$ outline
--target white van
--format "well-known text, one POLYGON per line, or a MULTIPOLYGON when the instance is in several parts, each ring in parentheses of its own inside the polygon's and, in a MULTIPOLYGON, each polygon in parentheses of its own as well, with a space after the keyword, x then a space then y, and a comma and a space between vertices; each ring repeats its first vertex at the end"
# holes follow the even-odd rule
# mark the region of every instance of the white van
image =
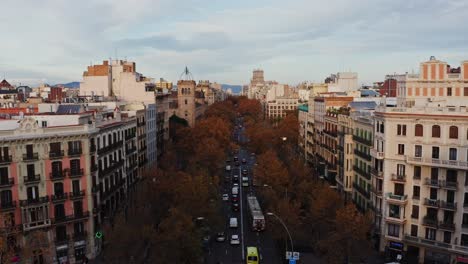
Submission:
POLYGON ((230 218, 230 223, 229 221, 230 228, 236 228, 238 227, 238 223, 237 218, 230 218))
POLYGON ((230 171, 231 170, 231 166, 229 165, 226 166, 226 171, 230 171))
POLYGON ((233 195, 237 195, 239 192, 239 191, 238 187, 233 187, 232 189, 232 193, 233 195))

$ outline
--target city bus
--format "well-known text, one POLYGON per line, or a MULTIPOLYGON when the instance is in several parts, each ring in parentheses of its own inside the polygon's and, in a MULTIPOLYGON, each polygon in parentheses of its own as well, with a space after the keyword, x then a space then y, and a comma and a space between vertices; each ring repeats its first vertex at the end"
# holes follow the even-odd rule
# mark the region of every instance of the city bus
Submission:
POLYGON ((263 231, 265 228, 265 219, 258 202, 256 197, 248 194, 247 199, 249 210, 249 219, 251 222, 252 230, 257 231, 263 231))
POLYGON ((247 247, 247 256, 246 258, 247 262, 245 263, 250 264, 259 264, 259 258, 258 251, 257 247, 247 247))

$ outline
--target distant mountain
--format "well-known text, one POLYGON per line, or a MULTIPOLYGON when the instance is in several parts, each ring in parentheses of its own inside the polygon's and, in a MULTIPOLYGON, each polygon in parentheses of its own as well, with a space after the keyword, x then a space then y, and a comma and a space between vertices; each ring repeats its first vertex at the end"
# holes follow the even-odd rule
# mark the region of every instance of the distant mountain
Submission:
POLYGON ((242 85, 236 85, 224 84, 220 84, 222 85, 222 89, 225 90, 231 89, 234 95, 235 94, 240 94, 242 90, 242 85))
POLYGON ((79 88, 80 86, 80 82, 69 82, 71 83, 60 84, 56 84, 56 86, 64 86, 66 88, 79 88))

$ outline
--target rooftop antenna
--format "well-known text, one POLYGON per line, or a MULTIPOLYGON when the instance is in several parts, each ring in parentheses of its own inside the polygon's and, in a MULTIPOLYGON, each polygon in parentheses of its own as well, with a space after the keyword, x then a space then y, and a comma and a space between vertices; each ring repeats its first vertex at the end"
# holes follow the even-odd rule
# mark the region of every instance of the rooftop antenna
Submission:
POLYGON ((179 79, 182 80, 188 80, 192 81, 193 79, 193 77, 187 66, 186 66, 184 70, 180 76, 179 79))

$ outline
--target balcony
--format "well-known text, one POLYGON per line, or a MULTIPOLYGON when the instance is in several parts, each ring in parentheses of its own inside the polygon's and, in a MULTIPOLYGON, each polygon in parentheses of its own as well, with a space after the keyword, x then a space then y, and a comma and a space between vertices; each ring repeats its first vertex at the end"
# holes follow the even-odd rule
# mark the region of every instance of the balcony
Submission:
POLYGON ((90 170, 91 172, 95 172, 99 169, 98 168, 96 164, 92 164, 90 170))
POLYGON ((137 150, 136 146, 131 147, 133 148, 127 149, 126 150, 126 155, 127 155, 131 154, 137 150))
POLYGON ((451 169, 468 170, 468 162, 466 161, 448 160, 434 159, 430 158, 414 157, 406 156, 406 160, 409 164, 416 165, 430 166, 446 168, 451 169))
POLYGON ((405 242, 417 244, 421 245, 425 247, 429 246, 432 247, 438 247, 439 249, 443 249, 445 252, 448 248, 449 250, 452 246, 451 244, 443 243, 445 242, 440 242, 423 238, 411 236, 406 234, 404 237, 405 242))
POLYGON ((51 201, 55 203, 57 202, 61 202, 65 201, 68 197, 68 193, 63 193, 59 194, 55 194, 50 196, 51 201))
POLYGON ((366 139, 356 135, 353 135, 353 140, 358 142, 362 144, 364 144, 368 146, 372 146, 373 144, 372 140, 366 139))
POLYGON ((122 160, 118 162, 114 162, 107 168, 100 170, 100 176, 102 177, 112 172, 116 169, 123 166, 123 162, 122 160))
POLYGON ((440 201, 438 200, 425 198, 423 204, 426 206, 435 208, 439 208, 440 206, 440 201))
POLYGON ((380 160, 384 159, 384 152, 377 151, 377 150, 373 148, 371 149, 370 150, 370 155, 375 158, 380 160))
POLYGON ((457 203, 444 201, 440 201, 440 207, 445 210, 449 210, 456 211, 457 209, 457 203))
POLYGON ((0 188, 6 188, 10 187, 14 185, 14 178, 6 178, 6 180, 2 181, 0 181, 0 188))
POLYGON ((403 217, 402 219, 401 215, 396 215, 392 216, 387 216, 385 217, 385 221, 388 222, 397 224, 401 224, 400 225, 405 223, 406 221, 407 220, 403 217))
POLYGON ((428 216, 426 216, 428 215, 424 216, 423 221, 423 225, 435 228, 437 228, 438 224, 437 218, 428 216))
POLYGON ((85 191, 83 190, 76 192, 70 192, 70 199, 80 199, 84 197, 85 195, 85 191))
POLYGON ((47 196, 43 196, 45 197, 40 197, 36 199, 34 199, 20 200, 20 206, 23 207, 31 206, 49 202, 49 197, 47 196))
POLYGON ((42 228, 46 228, 50 226, 51 224, 51 219, 47 219, 44 219, 32 222, 23 223, 23 230, 26 231, 30 231, 36 229, 42 228))
POLYGON ((98 149, 98 155, 101 155, 118 148, 121 148, 123 145, 123 140, 119 140, 121 141, 114 142, 114 143, 104 147, 100 149, 98 149))
POLYGON ((391 180, 397 182, 404 182, 402 183, 406 182, 406 175, 401 175, 393 173, 391 175, 391 180))
POLYGON ((60 170, 62 171, 57 171, 49 173, 49 176, 51 180, 62 180, 64 179, 66 174, 66 170, 60 170))
POLYGON ((27 184, 32 184, 39 183, 41 179, 40 178, 40 174, 34 174, 36 175, 32 175, 24 176, 24 183, 27 184))
POLYGON ((438 226, 440 230, 441 229, 451 231, 455 231, 455 223, 454 225, 453 221, 440 221, 438 226))
POLYGON ((89 217, 89 213, 88 211, 80 213, 63 216, 59 216, 55 218, 52 219, 52 224, 57 224, 66 223, 84 220, 88 218, 89 217))
POLYGON ((37 161, 39 158, 39 156, 37 152, 36 153, 24 154, 23 155, 23 161, 37 161))
POLYGON ((457 186, 458 184, 457 182, 442 180, 441 181, 440 179, 439 184, 441 187, 441 188, 451 190, 457 190, 457 186))
POLYGON ((71 148, 73 149, 68 149, 68 156, 72 157, 77 156, 83 155, 82 154, 82 149, 80 148, 71 148))
POLYGON ((360 157, 368 161, 371 161, 371 156, 368 154, 364 152, 360 151, 356 149, 354 150, 354 154, 355 154, 360 157))
POLYGON ((11 201, 7 202, 4 202, 0 203, 0 211, 6 211, 15 210, 16 208, 16 201, 11 201))
POLYGON ((386 198, 387 202, 397 204, 406 204, 408 199, 407 195, 398 195, 391 193, 387 193, 386 198))
POLYGON ((143 160, 138 162, 139 167, 143 167, 148 161, 146 158, 143 160))
POLYGON ((93 153, 96 151, 96 145, 95 144, 91 144, 90 147, 90 152, 93 153))
MULTIPOLYGON (((132 139, 136 137, 136 134, 134 133, 129 133, 131 134, 127 134, 125 137, 126 142, 127 141, 132 139)), ((137 125, 138 127, 138 124, 137 125)))
POLYGON ((337 137, 337 133, 336 131, 324 130, 323 132, 328 135, 335 138, 337 137))
POLYGON ((62 150, 60 151, 50 151, 49 154, 49 159, 60 159, 64 157, 64 151, 62 150))
POLYGON ((0 156, 0 165, 3 165, 8 164, 12 162, 12 156, 10 155, 6 156, 0 156))
POLYGON ((353 183, 353 187, 360 193, 368 199, 370 199, 370 195, 368 191, 364 188, 360 186, 356 183, 353 183))
POLYGON ((79 241, 86 240, 87 238, 87 233, 86 231, 84 232, 78 233, 74 233, 73 236, 73 241, 79 241))
POLYGON ((73 169, 68 171, 68 176, 71 178, 76 178, 80 177, 84 175, 84 169, 80 168, 82 169, 73 169))
POLYGON ((365 170, 360 168, 357 166, 353 166, 354 171, 358 173, 364 177, 369 180, 371 179, 371 177, 370 173, 366 172, 365 170))
POLYGON ((383 172, 381 171, 375 170, 377 169, 372 168, 371 171, 371 175, 374 175, 375 177, 383 179, 383 172))
POLYGON ((378 196, 382 197, 383 191, 382 189, 377 189, 377 188, 373 186, 371 190, 376 196, 378 196))
POLYGON ((424 184, 430 186, 439 188, 440 187, 439 183, 439 180, 435 179, 427 178, 425 178, 424 184))

